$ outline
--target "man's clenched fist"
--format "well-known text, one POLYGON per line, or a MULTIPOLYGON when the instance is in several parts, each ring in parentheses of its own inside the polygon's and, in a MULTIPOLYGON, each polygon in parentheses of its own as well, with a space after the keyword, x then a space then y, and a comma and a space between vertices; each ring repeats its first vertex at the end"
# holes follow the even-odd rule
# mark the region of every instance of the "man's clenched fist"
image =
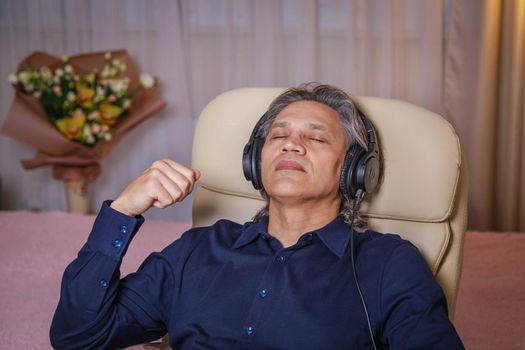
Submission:
POLYGON ((196 181, 200 178, 201 174, 198 170, 191 169, 168 159, 164 159, 156 161, 138 177, 131 181, 119 196, 112 202, 111 207, 118 211, 130 216, 135 216, 143 213, 153 206, 159 208, 164 208, 182 200, 191 192, 196 181))

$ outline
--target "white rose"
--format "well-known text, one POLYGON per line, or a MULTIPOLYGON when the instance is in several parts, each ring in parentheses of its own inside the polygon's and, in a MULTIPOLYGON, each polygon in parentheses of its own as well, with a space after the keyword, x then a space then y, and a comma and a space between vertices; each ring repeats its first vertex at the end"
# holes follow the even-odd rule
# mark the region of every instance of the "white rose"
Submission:
POLYGON ((122 79, 117 79, 110 82, 110 86, 111 90, 120 95, 121 94, 125 92, 128 88, 128 84, 126 80, 122 79))
POLYGON ((104 66, 103 71, 102 69, 101 76, 102 78, 106 78, 109 77, 110 73, 109 67, 108 66, 104 66))
POLYGON ((142 73, 140 76, 140 82, 143 87, 147 89, 151 88, 153 87, 155 83, 155 79, 150 75, 146 73, 142 73))
POLYGON ((96 134, 100 133, 101 129, 101 128, 100 124, 94 123, 91 127, 91 132, 95 134, 96 134))
POLYGON ((75 101, 76 97, 75 93, 71 91, 69 91, 67 95, 67 99, 71 102, 75 101))
POLYGON ((29 74, 25 71, 23 71, 18 73, 18 77, 19 81, 23 84, 25 84, 27 83, 29 79, 29 74))
POLYGON ((51 80, 52 78, 52 73, 50 69, 48 67, 44 66, 40 68, 40 73, 43 79, 46 80, 51 80))
POLYGON ((65 65, 64 69, 66 73, 70 74, 73 73, 73 68, 72 66, 68 64, 69 65, 65 65))
POLYGON ((30 83, 26 84, 24 86, 25 91, 30 92, 32 92, 35 88, 34 84, 30 83))
POLYGON ((12 85, 16 85, 18 83, 18 79, 16 75, 14 74, 9 74, 8 79, 9 83, 14 84, 12 85))
POLYGON ((93 144, 97 141, 96 140, 94 136, 91 131, 91 129, 88 125, 84 125, 83 132, 83 137, 85 142, 89 144, 93 144))
POLYGON ((87 118, 89 119, 87 120, 95 120, 99 118, 100 116, 100 115, 99 111, 94 111, 90 113, 87 118))

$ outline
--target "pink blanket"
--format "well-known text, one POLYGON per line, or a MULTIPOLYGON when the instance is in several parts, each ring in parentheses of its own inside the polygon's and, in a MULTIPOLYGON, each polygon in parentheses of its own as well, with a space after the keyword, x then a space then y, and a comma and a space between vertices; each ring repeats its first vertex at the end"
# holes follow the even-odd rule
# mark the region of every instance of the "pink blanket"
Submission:
POLYGON ((455 321, 456 327, 467 349, 484 350, 504 349, 509 350, 525 350, 525 233, 494 233, 469 231, 466 236, 462 277, 457 302, 456 317, 455 321))
MULTIPOLYGON (((86 240, 94 220, 94 216, 88 216, 58 212, 36 213, 22 212, 0 212, 0 349, 7 350, 30 350, 51 349, 48 334, 51 321, 59 296, 61 276, 68 263, 74 259, 77 253, 86 240)), ((152 221, 146 221, 130 247, 122 265, 122 275, 135 271, 149 253, 159 250, 176 239, 191 226, 189 222, 152 221)))
MULTIPOLYGON (((50 349, 48 334, 50 323, 59 295, 61 275, 68 262, 72 260, 86 239, 95 217, 59 212, 36 213, 24 212, 0 212, 0 349, 50 349)), ((467 349, 525 349, 525 278, 523 271, 525 267, 525 234, 496 234, 469 232, 466 238, 464 267, 457 308, 456 325, 467 349)), ((190 226, 190 222, 171 222, 150 220, 145 223, 129 249, 122 266, 123 275, 135 270, 146 256, 151 252, 160 250, 177 238, 190 226)))

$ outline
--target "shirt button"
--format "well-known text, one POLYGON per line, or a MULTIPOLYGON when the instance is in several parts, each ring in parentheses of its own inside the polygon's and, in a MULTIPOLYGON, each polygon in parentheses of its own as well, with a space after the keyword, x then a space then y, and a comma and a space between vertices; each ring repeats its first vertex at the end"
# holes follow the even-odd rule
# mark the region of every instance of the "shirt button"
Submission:
POLYGON ((108 286, 108 282, 106 280, 102 279, 99 282, 100 287, 104 288, 108 286))
POLYGON ((260 291, 259 294, 260 298, 264 299, 265 298, 267 297, 269 293, 268 292, 268 291, 264 289, 260 291))
POLYGON ((122 242, 121 240, 117 239, 113 241, 113 246, 118 249, 120 249, 121 248, 123 243, 122 242))
POLYGON ((282 262, 284 262, 285 259, 284 256, 278 256, 277 259, 277 261, 282 262))
POLYGON ((123 234, 127 234, 128 230, 128 229, 127 225, 124 225, 120 226, 120 232, 123 234))
POLYGON ((249 326, 245 328, 245 331, 246 335, 250 336, 253 335, 255 330, 254 331, 254 327, 250 326, 249 326))

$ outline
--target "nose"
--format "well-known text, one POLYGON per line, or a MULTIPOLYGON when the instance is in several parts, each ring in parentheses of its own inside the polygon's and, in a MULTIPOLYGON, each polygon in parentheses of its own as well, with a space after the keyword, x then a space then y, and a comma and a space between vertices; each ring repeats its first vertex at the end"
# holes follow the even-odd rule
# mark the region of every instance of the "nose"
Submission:
POLYGON ((282 153, 293 152, 297 154, 302 155, 305 153, 305 148, 304 146, 298 137, 293 135, 290 135, 283 140, 281 147, 281 151, 282 153))

